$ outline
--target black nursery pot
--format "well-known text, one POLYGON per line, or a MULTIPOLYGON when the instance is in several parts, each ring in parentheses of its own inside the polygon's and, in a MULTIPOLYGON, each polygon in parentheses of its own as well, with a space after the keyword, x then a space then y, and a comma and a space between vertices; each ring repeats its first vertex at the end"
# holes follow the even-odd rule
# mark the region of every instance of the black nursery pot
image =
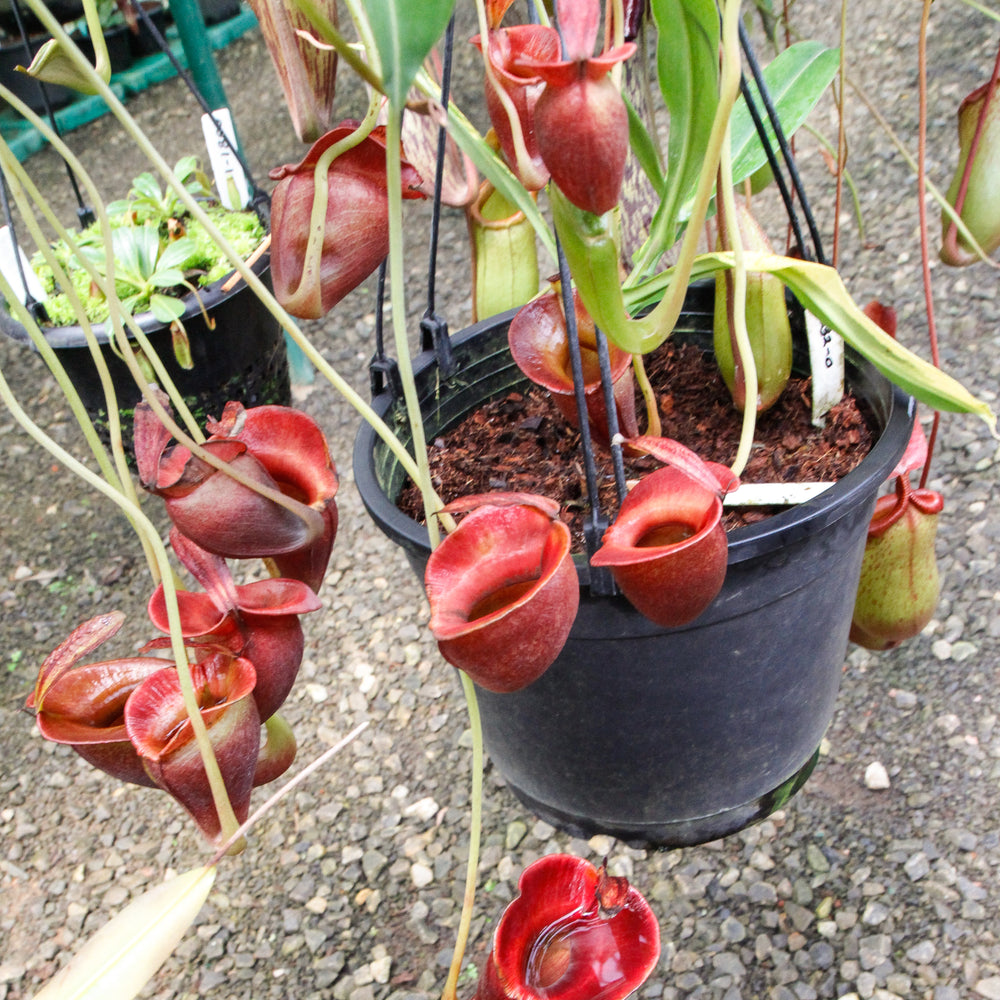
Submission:
MULTIPOLYGON (((42 32, 46 30, 36 16, 22 3, 17 0, 0 0, 0 30, 12 36, 19 36, 22 24, 27 32, 42 32), (15 2, 18 2, 18 13, 20 17, 16 16, 12 8, 15 2)), ((82 17, 84 12, 81 0, 47 0, 46 6, 57 21, 64 24, 82 17)))
MULTIPOLYGON (((248 407, 268 403, 289 404, 291 396, 288 363, 283 333, 279 324, 243 281, 227 293, 221 289, 224 279, 199 291, 201 307, 192 295, 181 319, 189 337, 193 368, 181 369, 174 355, 170 330, 149 313, 138 316, 139 323, 200 426, 204 426, 206 416, 219 417, 227 400, 238 400, 248 407), (215 324, 210 330, 201 305, 215 324)), ((107 441, 108 413, 104 393, 83 330, 77 326, 44 329, 46 339, 64 366, 98 432, 107 441)), ((126 453, 131 454, 132 417, 141 394, 124 362, 108 342, 109 335, 103 324, 95 324, 93 328, 112 377, 120 410, 126 453)), ((0 308, 0 328, 9 337, 35 348, 24 327, 0 308)), ((269 258, 265 256, 253 266, 255 273, 269 284, 269 258)))
MULTIPOLYGON (((120 24, 104 29, 103 33, 112 74, 123 72, 131 67, 133 60, 131 40, 132 33, 126 24, 120 24)), ((82 33, 76 33, 70 37, 88 60, 93 64, 96 58, 95 49, 90 36, 82 33)))
MULTIPOLYGON (((138 18, 135 32, 129 32, 129 42, 132 54, 135 59, 160 53, 160 47, 156 39, 143 18, 138 18)), ((165 37, 169 25, 171 21, 168 9, 156 0, 144 0, 140 5, 160 35, 165 37)))
MULTIPOLYGON (((663 629, 647 621, 621 597, 592 597, 588 591, 586 564, 579 564, 582 602, 568 641, 557 660, 541 678, 519 693, 500 695, 479 689, 478 696, 487 751, 515 794, 540 817, 577 835, 610 834, 633 843, 686 847, 733 833, 779 808, 807 779, 834 711, 867 532, 877 493, 907 446, 914 415, 912 400, 849 350, 847 381, 872 419, 877 443, 855 471, 809 502, 730 533, 727 577, 721 592, 705 613, 684 628, 663 629)), ((482 404, 525 384, 507 349, 508 314, 470 328, 453 338, 459 373, 441 382, 433 352, 419 356, 414 365, 429 440, 482 404)), ((365 424, 357 436, 354 455, 355 478, 366 508, 381 529, 402 547, 421 580, 429 549, 426 531, 394 506, 405 477, 381 439, 365 424)), ((695 288, 674 336, 711 344, 712 288, 695 288)), ((375 408, 399 429, 401 406, 385 393, 375 400, 375 408)))
POLYGON ((198 0, 199 7, 206 25, 212 25, 229 20, 237 16, 241 10, 241 0, 198 0))

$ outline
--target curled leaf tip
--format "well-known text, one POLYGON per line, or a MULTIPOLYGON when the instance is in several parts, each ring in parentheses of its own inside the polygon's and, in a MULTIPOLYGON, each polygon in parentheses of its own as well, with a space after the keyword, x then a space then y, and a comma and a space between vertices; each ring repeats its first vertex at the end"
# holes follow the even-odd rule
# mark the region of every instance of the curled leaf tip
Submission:
POLYGON ((647 454, 668 466, 672 466, 702 487, 720 495, 725 495, 736 490, 740 484, 739 477, 728 467, 719 463, 705 461, 695 452, 673 439, 648 435, 639 435, 628 439, 623 438, 621 442, 635 451, 647 454))
POLYGON ((524 492, 499 492, 466 495, 450 502, 440 509, 440 514, 467 513, 485 506, 501 507, 522 506, 532 507, 553 519, 558 517, 560 506, 558 502, 547 497, 524 492))
MULTIPOLYGON (((49 39, 38 51, 28 68, 17 68, 33 78, 45 83, 71 88, 81 93, 93 95, 99 93, 98 88, 87 73, 81 71, 67 50, 55 39, 49 39)), ((102 33, 98 32, 94 39, 96 64, 92 69, 104 84, 109 82, 111 74, 110 62, 102 33)))

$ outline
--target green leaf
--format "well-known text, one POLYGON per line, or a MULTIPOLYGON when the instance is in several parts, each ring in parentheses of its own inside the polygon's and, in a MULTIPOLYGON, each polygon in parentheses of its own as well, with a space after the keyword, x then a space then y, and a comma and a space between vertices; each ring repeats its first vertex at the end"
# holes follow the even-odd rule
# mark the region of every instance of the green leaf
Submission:
POLYGON ((628 115, 630 148, 636 157, 640 167, 657 190, 663 189, 664 180, 657 153, 657 148, 644 123, 631 102, 626 95, 625 100, 628 115))
MULTIPOLYGON (((891 381, 918 400, 937 410, 976 413, 995 428, 996 418, 986 403, 978 399, 956 380, 909 350, 888 335, 856 305, 835 269, 829 266, 773 254, 752 252, 745 254, 747 271, 773 274, 780 278, 806 308, 868 360, 891 381)), ((693 280, 732 266, 732 253, 708 253, 698 257, 691 276, 693 280)))
POLYGON ((651 240, 664 249, 675 241, 680 207, 696 187, 705 156, 718 101, 719 23, 718 11, 714 0, 653 0, 651 8, 658 31, 656 56, 659 84, 670 118, 667 152, 666 185, 662 192, 663 199, 652 224, 651 240))
POLYGON ((146 891, 97 932, 56 976, 35 996, 35 1000, 129 1000, 136 996, 175 948, 198 914, 213 884, 216 872, 214 865, 192 870, 146 891))
POLYGON ((443 32, 451 16, 456 0, 366 0, 365 6, 380 59, 383 83, 391 103, 399 112, 403 108, 407 94, 423 62, 443 32))
POLYGON ((197 245, 194 240, 189 237, 182 237, 165 245, 157 261, 157 271, 169 268, 183 268, 186 263, 197 251, 197 245))
POLYGON ((173 172, 179 181, 183 184, 187 182, 191 179, 191 175, 197 171, 198 165, 197 156, 189 155, 180 159, 173 168, 173 172))
POLYGON ((121 278, 141 285, 155 271, 160 247, 158 234, 155 226, 145 225, 140 227, 120 227, 112 231, 112 246, 115 265, 121 272, 121 278))
POLYGON ((120 199, 109 203, 106 207, 107 214, 112 219, 123 214, 131 209, 131 204, 128 200, 120 199))
POLYGON ((152 295, 150 299, 150 311, 159 322, 166 324, 172 323, 183 315, 185 308, 184 301, 178 298, 157 293, 152 295))
POLYGON ((150 283, 153 287, 162 288, 173 288, 183 283, 185 279, 182 271, 176 268, 159 268, 150 278, 150 283))
MULTIPOLYGON (((38 50, 26 72, 29 76, 46 83, 68 87, 85 94, 98 94, 98 88, 89 75, 80 69, 74 59, 58 40, 51 38, 38 50)), ((84 7, 95 54, 95 65, 91 68, 106 85, 110 81, 111 72, 107 46, 93 6, 89 4, 84 7)))
POLYGON ((162 192, 156 179, 152 173, 148 172, 143 172, 134 178, 131 191, 134 196, 154 203, 158 203, 162 196, 162 192))
MULTIPOLYGON (((535 199, 520 183, 503 161, 489 147, 475 128, 454 103, 450 103, 448 110, 448 131, 462 151, 469 156, 477 170, 509 201, 525 214, 552 260, 557 260, 556 246, 552 232, 539 210, 535 199)), ((422 74, 421 89, 428 93, 432 92, 425 79, 422 74)))
MULTIPOLYGON (((826 47, 815 41, 802 41, 784 50, 763 70, 765 84, 774 104, 785 135, 789 137, 801 126, 837 73, 839 65, 839 49, 826 47)), ((733 183, 738 183, 767 163, 767 157, 750 115, 744 96, 739 96, 731 120, 731 146, 733 165, 733 183)), ((774 131, 763 109, 756 84, 751 81, 749 87, 756 107, 760 109, 771 148, 778 149, 774 131)))
POLYGON ((597 326, 618 346, 629 353, 643 353, 643 343, 655 334, 655 321, 648 316, 633 320, 626 311, 620 278, 618 245, 615 237, 612 213, 598 216, 581 209, 571 203, 556 185, 551 185, 549 195, 555 226, 578 292, 585 307, 597 326))
POLYGON ((123 311, 134 315, 145 310, 148 304, 148 298, 145 292, 141 292, 125 296, 120 294, 121 303, 123 311))

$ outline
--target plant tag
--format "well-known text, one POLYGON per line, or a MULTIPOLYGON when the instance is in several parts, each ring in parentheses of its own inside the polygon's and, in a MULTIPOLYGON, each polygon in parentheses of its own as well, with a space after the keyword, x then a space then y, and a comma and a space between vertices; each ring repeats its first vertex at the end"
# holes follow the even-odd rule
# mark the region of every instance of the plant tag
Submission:
POLYGON ((218 133, 216 123, 221 128, 232 144, 236 146, 236 137, 231 114, 228 108, 220 108, 211 114, 203 114, 201 121, 210 162, 220 200, 227 209, 238 210, 245 208, 249 204, 250 196, 249 186, 243 168, 233 150, 218 133))
POLYGON ((742 483, 736 490, 729 493, 722 499, 725 507, 771 506, 794 506, 813 498, 832 486, 833 482, 805 482, 801 483, 742 483))
POLYGON ((35 302, 42 302, 47 297, 22 248, 16 244, 8 226, 3 226, 0 230, 0 270, 22 304, 27 304, 29 294, 35 302), (20 262, 20 270, 18 266, 18 258, 20 262))
POLYGON ((844 348, 842 338, 820 322, 813 314, 806 312, 805 319, 812 377, 812 424, 822 427, 825 414, 842 399, 844 391, 844 348))

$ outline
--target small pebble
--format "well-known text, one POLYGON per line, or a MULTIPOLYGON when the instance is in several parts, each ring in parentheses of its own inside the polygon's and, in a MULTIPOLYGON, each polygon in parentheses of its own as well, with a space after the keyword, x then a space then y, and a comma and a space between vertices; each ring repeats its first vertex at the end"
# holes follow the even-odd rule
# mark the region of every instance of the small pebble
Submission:
POLYGON ((866 768, 864 775, 864 783, 867 788, 871 790, 885 790, 890 788, 891 784, 888 773, 884 765, 876 761, 869 764, 866 768))
POLYGON ((418 889, 423 888, 430 884, 434 878, 433 870, 424 864, 418 862, 411 865, 410 871, 412 882, 418 889))

